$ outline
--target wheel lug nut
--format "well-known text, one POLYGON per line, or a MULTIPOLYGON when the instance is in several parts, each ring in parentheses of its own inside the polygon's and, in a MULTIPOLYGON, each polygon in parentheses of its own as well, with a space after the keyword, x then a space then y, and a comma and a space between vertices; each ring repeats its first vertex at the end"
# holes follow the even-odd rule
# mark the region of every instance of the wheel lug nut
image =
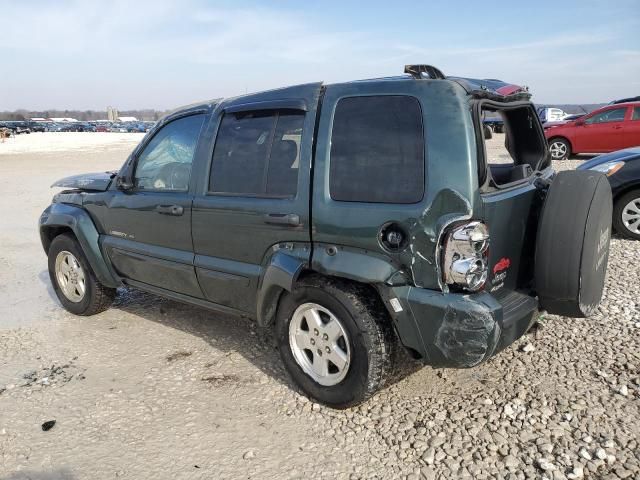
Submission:
POLYGON ((330 347, 327 346, 325 349, 327 353, 330 353, 331 352, 330 347))
POLYGON ((319 331, 318 329, 314 329, 314 333, 317 337, 319 335, 319 331))
POLYGON ((324 341, 328 340, 328 336, 325 332, 325 334, 323 334, 323 340, 326 340, 324 341))
POLYGON ((315 339, 311 338, 310 341, 311 344, 314 345, 315 345, 315 339))

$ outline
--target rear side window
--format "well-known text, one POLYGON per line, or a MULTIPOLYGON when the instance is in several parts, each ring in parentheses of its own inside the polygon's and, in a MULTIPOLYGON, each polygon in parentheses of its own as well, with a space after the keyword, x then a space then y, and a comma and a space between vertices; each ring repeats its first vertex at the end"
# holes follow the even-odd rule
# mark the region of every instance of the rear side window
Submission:
POLYGON ((296 195, 299 164, 299 156, 304 118, 304 113, 287 111, 280 112, 268 111, 266 112, 245 112, 234 114, 226 114, 223 118, 217 137, 213 155, 209 187, 209 192, 251 196, 282 197, 292 197, 296 195))
POLYGON ((640 120, 640 107, 634 107, 632 116, 632 120, 640 120))
POLYGON ((341 99, 336 106, 331 137, 330 172, 330 194, 332 199, 340 201, 405 204, 419 202, 424 196, 424 137, 420 104, 416 98, 407 96, 361 96, 341 99))

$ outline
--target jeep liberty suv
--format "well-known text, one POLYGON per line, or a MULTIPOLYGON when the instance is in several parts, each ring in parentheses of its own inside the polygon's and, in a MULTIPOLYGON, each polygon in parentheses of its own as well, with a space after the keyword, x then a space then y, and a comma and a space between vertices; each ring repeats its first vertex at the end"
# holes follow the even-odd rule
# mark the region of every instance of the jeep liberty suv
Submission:
POLYGON ((92 315, 107 309, 120 286, 127 286, 218 311, 253 318, 259 325, 273 328, 283 362, 298 386, 313 399, 339 409, 364 401, 386 383, 397 346, 435 367, 472 367, 490 358, 525 333, 542 311, 574 318, 592 315, 601 298, 608 257, 612 206, 610 187, 604 175, 591 171, 553 172, 544 133, 526 89, 499 81, 448 77, 429 65, 409 65, 402 76, 334 84, 312 83, 189 106, 168 115, 149 132, 117 173, 100 173, 66 178, 53 185, 64 188, 40 217, 39 227, 53 285, 62 306, 76 315, 92 315), (491 163, 483 137, 482 117, 485 112, 503 118, 508 162, 491 163))

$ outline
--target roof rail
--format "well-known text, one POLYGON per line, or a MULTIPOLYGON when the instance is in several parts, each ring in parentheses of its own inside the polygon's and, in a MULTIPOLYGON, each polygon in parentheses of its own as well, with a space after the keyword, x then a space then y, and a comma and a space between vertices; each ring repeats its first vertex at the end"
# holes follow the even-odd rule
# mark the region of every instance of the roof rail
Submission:
POLYGON ((441 70, 433 66, 424 64, 419 64, 415 65, 405 65, 404 69, 404 73, 410 74, 415 79, 420 79, 424 78, 422 74, 427 73, 430 79, 445 79, 445 77, 441 70))

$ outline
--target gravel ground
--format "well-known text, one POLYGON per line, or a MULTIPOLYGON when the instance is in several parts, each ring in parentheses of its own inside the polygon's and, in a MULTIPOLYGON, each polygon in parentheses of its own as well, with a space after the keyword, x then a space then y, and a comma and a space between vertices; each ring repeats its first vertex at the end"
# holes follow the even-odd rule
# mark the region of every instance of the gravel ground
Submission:
MULTIPOLYGON (((310 402, 296 391, 281 366, 271 336, 247 321, 223 316, 134 291, 121 290, 114 308, 95 317, 78 318, 64 312, 52 294, 35 225, 38 215, 51 199, 50 183, 67 174, 118 168, 140 137, 131 136, 117 142, 108 134, 76 134, 93 147, 52 151, 41 145, 72 142, 72 134, 31 134, 43 148, 10 153, 0 147, 0 308, 0 479, 213 478, 435 478, 576 479, 640 478, 640 318, 637 289, 640 272, 640 243, 614 238, 605 292, 598 316, 587 321, 546 315, 532 332, 485 364, 469 370, 439 370, 404 364, 404 377, 360 407, 336 412, 310 402), (43 431, 43 422, 56 420, 51 430, 43 431)), ((573 168, 583 160, 572 160, 555 165, 557 169, 573 168)))

